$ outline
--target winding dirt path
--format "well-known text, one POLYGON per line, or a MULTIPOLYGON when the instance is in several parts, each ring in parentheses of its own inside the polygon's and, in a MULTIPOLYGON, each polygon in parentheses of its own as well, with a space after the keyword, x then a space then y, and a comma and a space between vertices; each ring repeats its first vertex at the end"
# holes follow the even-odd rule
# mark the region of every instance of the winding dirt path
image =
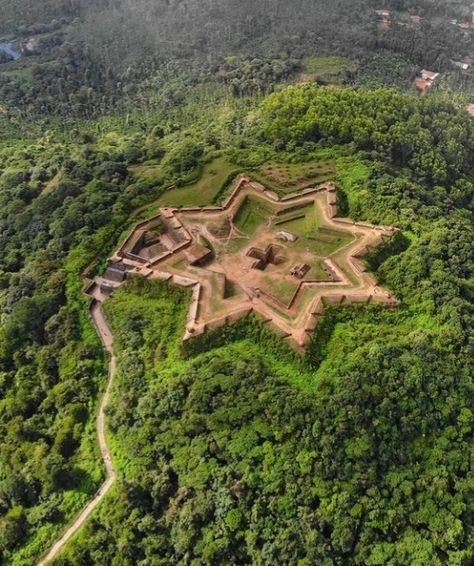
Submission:
POLYGON ((116 473, 107 443, 105 427, 105 411, 108 405, 116 371, 117 360, 113 350, 113 336, 105 319, 100 301, 94 301, 90 310, 91 317, 105 349, 109 355, 108 381, 106 389, 100 403, 97 419, 97 428, 98 440, 102 458, 106 469, 106 478, 94 497, 80 513, 74 521, 60 538, 54 544, 43 558, 38 562, 38 566, 44 566, 56 558, 70 540, 88 520, 91 514, 104 498, 116 480, 116 473))

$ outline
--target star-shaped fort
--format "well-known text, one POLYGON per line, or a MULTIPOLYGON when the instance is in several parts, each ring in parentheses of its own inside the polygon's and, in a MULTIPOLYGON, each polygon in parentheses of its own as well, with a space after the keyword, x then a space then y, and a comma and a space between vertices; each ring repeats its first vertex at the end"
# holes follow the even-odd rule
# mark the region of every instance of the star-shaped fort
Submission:
POLYGON ((156 216, 144 222, 137 224, 109 262, 109 266, 104 276, 91 282, 86 291, 101 301, 123 283, 130 274, 165 281, 192 289, 192 297, 184 336, 187 340, 235 321, 253 312, 257 313, 296 348, 304 349, 328 305, 340 305, 377 303, 394 307, 399 303, 388 291, 379 286, 373 275, 367 271, 363 258, 370 250, 392 236, 397 229, 337 217, 336 189, 333 183, 281 197, 245 176, 240 176, 225 203, 219 207, 162 208, 156 216))

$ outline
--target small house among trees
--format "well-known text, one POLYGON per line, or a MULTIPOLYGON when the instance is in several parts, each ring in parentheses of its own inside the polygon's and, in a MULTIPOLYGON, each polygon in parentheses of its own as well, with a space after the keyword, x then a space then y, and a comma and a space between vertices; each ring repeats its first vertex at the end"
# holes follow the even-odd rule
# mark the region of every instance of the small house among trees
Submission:
POLYGON ((376 10, 376 13, 378 22, 388 27, 390 25, 391 21, 391 14, 389 10, 385 9, 380 9, 382 10, 376 10))
POLYGON ((423 69, 420 74, 421 79, 426 81, 430 83, 433 83, 440 75, 440 73, 434 72, 429 70, 423 69))

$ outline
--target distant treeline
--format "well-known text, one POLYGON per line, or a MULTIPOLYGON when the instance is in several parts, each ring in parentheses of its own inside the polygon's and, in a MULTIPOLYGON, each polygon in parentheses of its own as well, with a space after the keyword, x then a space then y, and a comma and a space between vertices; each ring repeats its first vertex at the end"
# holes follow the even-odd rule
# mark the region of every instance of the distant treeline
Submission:
MULTIPOLYGON (((230 0, 197 1, 133 0, 81 0, 37 2, 18 1, 0 4, 4 11, 0 30, 7 36, 27 37, 42 33, 44 48, 29 59, 4 67, 7 72, 0 75, 0 98, 31 116, 72 115, 89 117, 118 109, 119 102, 135 106, 152 93, 163 88, 171 77, 190 85, 216 80, 226 83, 232 96, 270 92, 277 83, 293 81, 305 57, 330 53, 344 55, 363 65, 374 67, 378 82, 405 87, 412 69, 423 66, 441 71, 453 71, 452 61, 472 54, 472 40, 449 22, 453 16, 464 17, 464 9, 454 4, 451 9, 437 8, 426 2, 392 2, 392 8, 424 14, 421 26, 393 25, 388 31, 378 28, 375 10, 380 4, 375 0, 295 0, 290 3, 279 0, 265 0, 234 2, 230 0), (47 42, 48 35, 54 32, 54 41, 47 42)), ((349 75, 344 78, 349 83, 368 82, 365 74, 349 75)))

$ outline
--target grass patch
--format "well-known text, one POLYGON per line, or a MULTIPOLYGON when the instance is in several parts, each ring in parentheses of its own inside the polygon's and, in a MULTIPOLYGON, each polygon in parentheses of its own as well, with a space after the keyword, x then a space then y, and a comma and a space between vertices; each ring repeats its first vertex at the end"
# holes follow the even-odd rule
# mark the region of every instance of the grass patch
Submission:
POLYGON ((279 300, 285 304, 289 304, 295 293, 299 285, 299 281, 295 280, 291 282, 283 279, 279 279, 272 277, 266 277, 263 279, 267 292, 269 293, 279 300))
POLYGON ((338 250, 353 241, 353 237, 349 233, 337 231, 329 228, 321 227, 311 233, 307 236, 300 238, 295 242, 286 244, 289 248, 298 251, 299 253, 310 252, 316 254, 318 257, 325 258, 331 255, 338 250))
POLYGON ((332 159, 318 159, 300 163, 268 162, 257 169, 252 174, 256 179, 269 188, 279 193, 288 193, 300 190, 327 182, 334 179, 336 174, 336 162, 332 159))
POLYGON ((131 166, 129 169, 132 174, 136 179, 144 181, 148 181, 161 180, 161 166, 159 162, 155 161, 148 161, 148 162, 138 165, 131 166))
POLYGON ((261 200, 250 197, 246 197, 236 214, 234 219, 234 223, 239 230, 248 236, 252 235, 260 225, 266 221, 269 215, 273 212, 271 208, 265 205, 261 200))
POLYGON ((181 188, 175 188, 168 190, 161 196, 157 202, 157 206, 173 206, 177 207, 184 206, 203 206, 212 204, 226 181, 232 173, 236 169, 234 165, 224 158, 218 158, 205 165, 203 168, 201 176, 196 182, 181 188))
POLYGON ((301 209, 296 212, 288 211, 286 217, 289 220, 285 220, 285 216, 278 220, 276 228, 292 233, 299 237, 308 237, 316 232, 318 225, 314 204, 311 204, 301 209))
POLYGON ((314 80, 318 78, 323 78, 329 82, 337 83, 341 73, 346 70, 351 71, 355 71, 357 68, 357 64, 348 58, 335 56, 329 56, 325 57, 308 57, 303 60, 303 75, 309 80, 314 80))
POLYGON ((313 247, 314 244, 317 255, 325 257, 330 255, 353 241, 353 237, 348 232, 342 232, 326 228, 319 228, 314 236, 307 238, 313 247))
POLYGON ((324 269, 322 260, 318 260, 310 263, 311 269, 306 279, 310 280, 325 281, 329 282, 333 280, 331 275, 324 269))

